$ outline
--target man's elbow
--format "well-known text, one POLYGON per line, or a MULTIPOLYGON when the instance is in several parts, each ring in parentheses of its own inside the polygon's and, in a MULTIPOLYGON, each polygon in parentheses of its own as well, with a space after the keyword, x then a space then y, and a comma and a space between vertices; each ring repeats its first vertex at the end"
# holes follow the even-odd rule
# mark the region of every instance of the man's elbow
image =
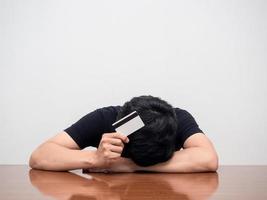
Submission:
POLYGON ((213 172, 217 171, 219 164, 217 163, 219 163, 218 159, 218 155, 215 153, 213 153, 208 156, 209 158, 207 160, 206 167, 207 165, 207 171, 209 171, 213 172))
POLYGON ((29 166, 34 169, 36 169, 38 165, 37 159, 34 152, 33 152, 30 157, 29 162, 29 166))
POLYGON ((39 157, 38 155, 38 151, 37 153, 36 151, 32 153, 29 160, 29 166, 33 169, 43 169, 43 164, 41 163, 43 163, 39 157))

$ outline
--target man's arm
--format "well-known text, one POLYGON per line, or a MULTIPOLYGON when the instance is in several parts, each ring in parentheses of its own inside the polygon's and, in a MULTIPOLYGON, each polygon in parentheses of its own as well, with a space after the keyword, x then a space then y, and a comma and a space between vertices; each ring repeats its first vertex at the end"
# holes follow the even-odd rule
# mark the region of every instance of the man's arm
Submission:
POLYGON ((169 161, 151 166, 147 167, 143 167, 137 166, 132 160, 120 157, 121 152, 123 148, 123 142, 128 142, 128 138, 123 138, 123 136, 117 133, 112 133, 104 134, 97 151, 87 151, 81 150, 73 140, 66 132, 62 132, 40 145, 32 154, 29 163, 32 168, 37 169, 59 171, 63 171, 75 169, 88 169, 94 171, 128 172, 139 171, 139 170, 161 172, 193 172, 216 171, 218 167, 218 158, 215 150, 212 144, 206 136, 201 133, 194 134, 185 141, 183 150, 175 152, 173 157, 169 161))
POLYGON ((182 172, 180 173, 187 172, 199 172, 216 171, 218 168, 218 157, 216 152, 211 142, 204 134, 200 133, 196 133, 187 139, 184 144, 184 150, 176 151, 173 156, 169 161, 162 163, 147 167, 142 167, 139 169, 143 170, 159 172, 182 172))
POLYGON ((65 132, 61 132, 55 136, 45 142, 38 147, 32 154, 30 158, 29 163, 30 167, 37 169, 57 171, 63 171, 77 169, 89 169, 100 168, 104 169, 108 167, 111 161, 117 158, 119 158, 123 149, 124 143, 130 142, 126 136, 118 133, 107 133, 103 134, 98 148, 96 151, 90 150, 81 150, 72 138, 65 132))
POLYGON ((64 171, 74 169, 79 169, 85 167, 89 167, 93 166, 94 162, 93 158, 94 158, 95 151, 81 151, 77 144, 73 140, 66 132, 61 132, 55 136, 45 142, 38 147, 31 155, 29 162, 30 167, 37 169, 47 170, 60 171, 64 171))
POLYGON ((184 144, 184 150, 176 151, 171 159, 165 162, 157 164, 152 166, 144 167, 138 166, 132 161, 128 159, 124 158, 118 159, 116 163, 115 161, 109 170, 109 171, 114 172, 136 171, 147 171, 160 172, 179 173, 202 172, 207 172, 216 171, 218 167, 218 157, 216 152, 210 140, 202 133, 196 133, 187 139, 184 144))

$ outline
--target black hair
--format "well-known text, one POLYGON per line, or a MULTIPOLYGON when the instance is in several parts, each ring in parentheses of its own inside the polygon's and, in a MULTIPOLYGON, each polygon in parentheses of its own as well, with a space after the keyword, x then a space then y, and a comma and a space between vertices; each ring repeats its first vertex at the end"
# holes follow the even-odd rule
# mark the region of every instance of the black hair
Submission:
POLYGON ((177 125, 177 120, 176 115, 174 109, 170 104, 163 100, 158 97, 154 97, 150 95, 144 96, 135 97, 130 100, 123 105, 117 115, 117 120, 125 116, 134 111, 138 113, 145 125, 145 126, 128 136, 130 141, 129 143, 125 144, 122 154, 123 157, 127 157, 132 159, 135 163, 141 166, 147 166, 152 165, 169 160, 172 156, 175 149, 175 140, 177 125))

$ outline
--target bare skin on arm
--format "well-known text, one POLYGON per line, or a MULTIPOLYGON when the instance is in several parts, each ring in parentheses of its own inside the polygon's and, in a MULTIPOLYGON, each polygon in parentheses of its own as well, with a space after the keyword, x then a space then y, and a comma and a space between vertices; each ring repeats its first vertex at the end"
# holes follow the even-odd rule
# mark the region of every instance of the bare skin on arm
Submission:
POLYGON ((146 171, 179 173, 188 172, 195 172, 216 171, 218 167, 218 156, 210 140, 203 133, 197 133, 191 136, 185 141, 183 150, 175 152, 172 158, 166 162, 146 167, 141 167, 135 164, 132 160, 121 157, 121 153, 125 143, 129 142, 129 139, 125 136, 116 132, 112 133, 106 133, 102 135, 102 138, 96 151, 88 150, 80 150, 79 146, 74 141, 66 132, 61 132, 39 146, 31 155, 29 163, 32 168, 39 169, 57 171, 63 171, 75 169, 86 169, 92 172, 123 172, 146 171))
POLYGON ((143 170, 159 172, 183 173, 198 172, 212 172, 218 170, 218 157, 215 149, 212 143, 207 136, 202 133, 196 133, 189 137, 185 142, 182 150, 176 151, 171 159, 166 162, 143 168, 141 169, 143 170))
POLYGON ((51 138, 39 146, 32 154, 30 158, 29 163, 30 167, 37 169, 57 171, 63 171, 75 169, 89 168, 92 169, 105 169, 109 167, 111 163, 117 158, 119 158, 123 149, 124 143, 129 142, 129 139, 125 136, 116 132, 112 133, 107 133, 103 134, 99 146, 96 151, 88 150, 81 150, 72 138, 65 132, 62 132, 51 138))
MULTIPOLYGON (((196 133, 189 137, 185 142, 182 150, 174 152, 174 154, 171 159, 165 162, 150 166, 146 167, 142 167, 135 164, 132 160, 121 157, 113 162, 110 167, 104 170, 111 172, 121 172, 144 171, 158 172, 175 173, 180 173, 203 172, 215 172, 218 168, 218 157, 215 149, 212 143, 207 136, 202 133, 196 133)), ((97 171, 96 169, 91 171, 89 168, 89 171, 93 172, 97 171)), ((102 170, 100 169, 97 170, 100 171, 102 170)))

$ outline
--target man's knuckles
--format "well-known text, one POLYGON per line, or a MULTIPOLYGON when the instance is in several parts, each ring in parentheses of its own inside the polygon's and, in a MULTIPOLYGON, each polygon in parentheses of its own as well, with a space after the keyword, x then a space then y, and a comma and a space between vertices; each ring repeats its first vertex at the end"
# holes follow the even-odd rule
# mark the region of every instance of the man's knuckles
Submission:
POLYGON ((109 150, 109 144, 104 142, 102 144, 102 149, 105 150, 109 150))

